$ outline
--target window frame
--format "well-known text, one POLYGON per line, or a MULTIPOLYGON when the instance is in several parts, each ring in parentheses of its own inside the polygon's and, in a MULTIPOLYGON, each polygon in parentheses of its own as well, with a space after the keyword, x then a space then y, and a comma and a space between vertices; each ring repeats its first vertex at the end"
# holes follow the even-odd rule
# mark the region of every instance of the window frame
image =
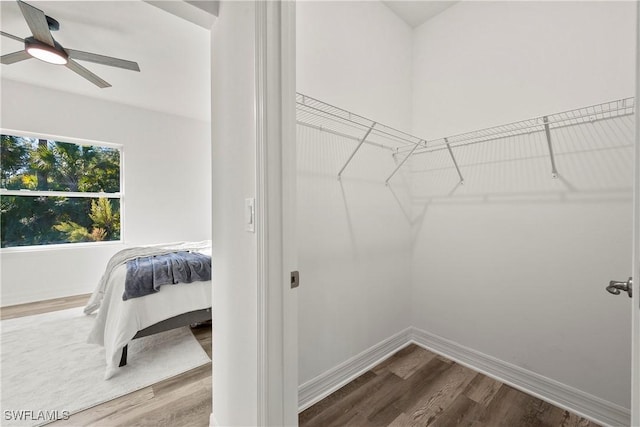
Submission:
POLYGON ((50 134, 4 128, 0 128, 0 134, 28 138, 44 139, 57 142, 73 144, 83 146, 94 146, 117 149, 119 153, 119 179, 120 191, 115 193, 97 192, 77 192, 19 189, 21 190, 9 190, 0 188, 0 197, 8 196, 31 197, 56 197, 79 198, 88 198, 93 199, 98 198, 119 199, 120 224, 120 239, 98 242, 61 243, 38 245, 31 245, 4 247, 0 248, 0 253, 25 252, 79 248, 92 248, 113 245, 121 245, 125 243, 125 218, 124 163, 125 153, 123 144, 80 138, 68 137, 50 134))

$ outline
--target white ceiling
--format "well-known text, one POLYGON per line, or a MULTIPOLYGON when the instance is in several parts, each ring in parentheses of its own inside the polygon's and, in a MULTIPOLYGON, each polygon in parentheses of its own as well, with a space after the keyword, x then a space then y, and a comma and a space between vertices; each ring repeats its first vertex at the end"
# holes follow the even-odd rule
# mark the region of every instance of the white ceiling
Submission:
MULTIPOLYGON (((142 69, 140 73, 82 61, 78 62, 114 86, 100 89, 65 67, 48 64, 34 58, 10 65, 0 65, 0 76, 3 78, 157 111, 210 121, 210 31, 142 1, 117 1, 27 1, 60 22, 60 31, 53 33, 54 38, 64 47, 136 61, 142 69)), ((16 1, 4 1, 0 2, 0 26, 3 31, 24 38, 31 35, 16 1)), ((5 54, 23 49, 23 44, 5 37, 0 37, 0 53, 5 54)))
POLYGON ((429 0, 415 1, 397 1, 392 0, 382 2, 399 17, 407 23, 410 27, 414 28, 419 26, 428 20, 437 15, 449 7, 453 6, 458 1, 433 1, 429 0))

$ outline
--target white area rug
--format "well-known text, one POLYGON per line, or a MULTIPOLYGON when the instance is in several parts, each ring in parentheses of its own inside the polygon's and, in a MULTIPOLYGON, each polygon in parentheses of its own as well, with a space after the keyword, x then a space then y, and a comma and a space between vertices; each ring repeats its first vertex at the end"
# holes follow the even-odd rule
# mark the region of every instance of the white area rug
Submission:
POLYGON ((5 426, 28 426, 45 424, 51 420, 46 417, 64 416, 64 411, 74 413, 134 391, 202 365, 210 361, 204 350, 186 327, 134 340, 129 344, 128 364, 109 380, 104 380, 105 366, 104 348, 86 342, 95 316, 85 316, 80 307, 72 309, 38 315, 0 321, 1 344, 0 351, 0 425, 5 426), (20 422, 13 418, 24 418, 20 422))

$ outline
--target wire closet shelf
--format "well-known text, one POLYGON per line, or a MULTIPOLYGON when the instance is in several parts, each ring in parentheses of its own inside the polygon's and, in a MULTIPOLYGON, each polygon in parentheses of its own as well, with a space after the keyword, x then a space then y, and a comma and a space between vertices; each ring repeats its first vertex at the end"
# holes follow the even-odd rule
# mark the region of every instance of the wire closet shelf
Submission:
POLYGON ((465 182, 455 156, 453 148, 544 131, 547 141, 552 174, 555 179, 558 174, 556 169, 551 132, 553 130, 620 117, 633 115, 635 111, 634 97, 617 100, 492 127, 432 140, 427 140, 407 133, 297 92, 296 99, 298 124, 356 141, 357 145, 338 173, 338 180, 350 162, 364 143, 392 151, 393 155, 401 158, 393 172, 385 179, 385 185, 412 155, 423 154, 441 150, 448 150, 461 182, 465 182))

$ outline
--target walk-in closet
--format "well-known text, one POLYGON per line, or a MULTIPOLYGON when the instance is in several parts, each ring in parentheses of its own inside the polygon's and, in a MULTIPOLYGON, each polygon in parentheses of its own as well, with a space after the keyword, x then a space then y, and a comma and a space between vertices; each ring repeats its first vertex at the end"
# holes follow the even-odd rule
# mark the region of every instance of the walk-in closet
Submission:
POLYGON ((631 273, 633 155, 635 120, 635 4, 619 2, 458 2, 412 29, 384 3, 304 3, 297 4, 297 123, 299 267, 304 280, 299 292, 299 375, 301 408, 307 407, 329 392, 401 343, 412 341, 599 421, 616 425, 627 419, 630 399, 630 299, 606 293, 605 286, 613 279, 625 281, 631 273))
POLYGON ((640 418, 640 323, 639 296, 632 291, 640 266, 637 97, 638 8, 636 2, 506 2, 302 1, 278 5, 223 2, 212 36, 213 56, 220 59, 212 74, 213 114, 213 205, 226 207, 213 215, 215 274, 214 283, 214 417, 219 425, 261 424, 264 419, 305 426, 357 425, 496 425, 497 419, 508 425, 630 425, 640 418), (224 47, 227 40, 234 40, 235 50, 224 47))

